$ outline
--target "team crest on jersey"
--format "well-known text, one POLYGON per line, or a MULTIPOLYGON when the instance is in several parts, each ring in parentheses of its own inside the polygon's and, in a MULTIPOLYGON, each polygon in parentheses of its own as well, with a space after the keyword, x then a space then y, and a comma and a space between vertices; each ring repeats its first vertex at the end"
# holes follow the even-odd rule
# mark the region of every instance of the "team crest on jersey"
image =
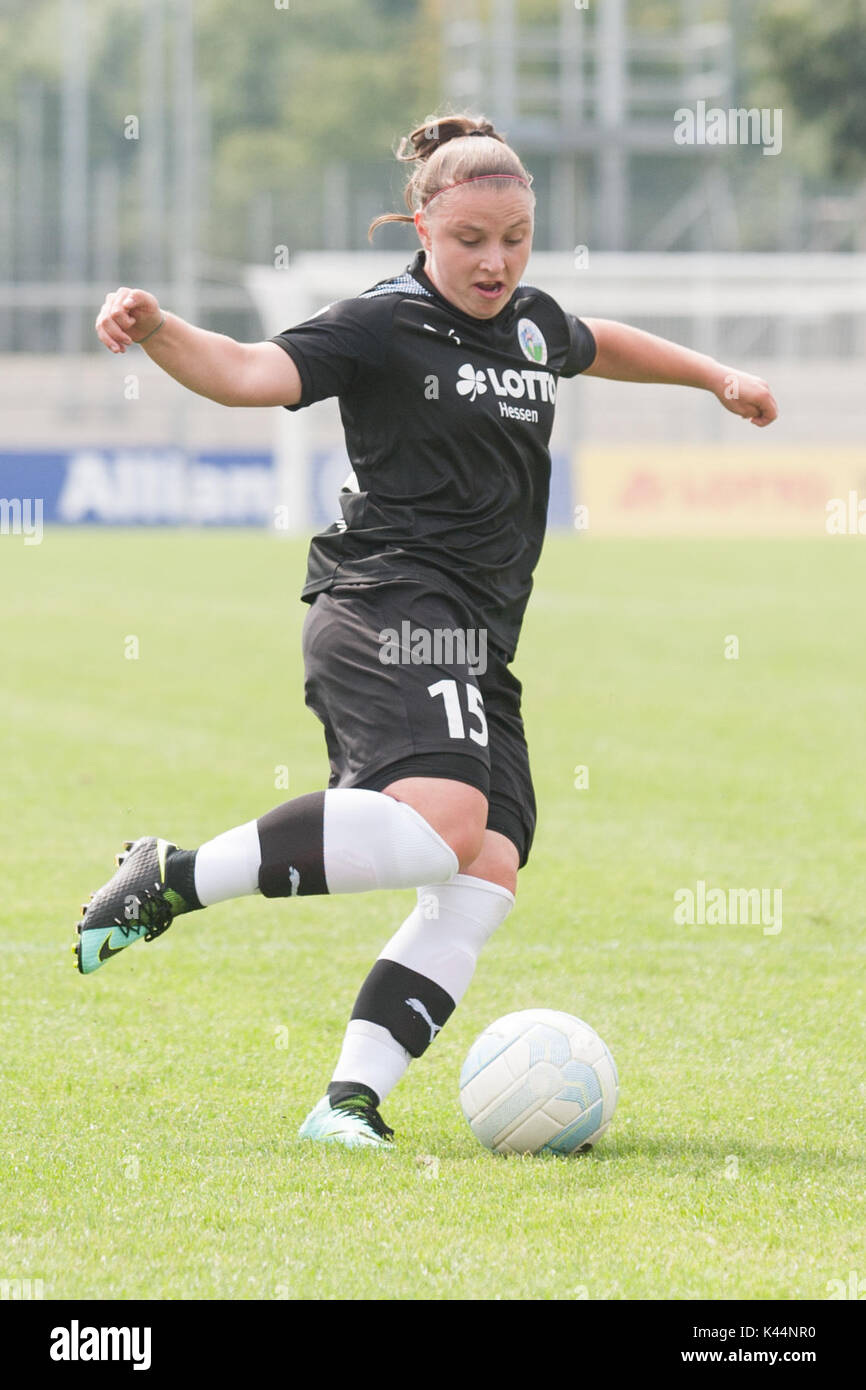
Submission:
POLYGON ((547 362, 547 347, 545 339, 541 331, 533 321, 527 318, 521 318, 518 323, 518 337, 521 349, 526 357, 531 361, 543 364, 547 362))

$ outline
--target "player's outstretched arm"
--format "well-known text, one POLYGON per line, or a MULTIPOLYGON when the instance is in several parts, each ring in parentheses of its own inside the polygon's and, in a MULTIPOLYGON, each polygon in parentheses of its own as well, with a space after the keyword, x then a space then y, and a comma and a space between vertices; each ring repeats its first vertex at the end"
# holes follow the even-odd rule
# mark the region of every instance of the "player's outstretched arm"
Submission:
POLYGON ((160 308, 155 296, 144 290, 122 287, 108 294, 95 323, 96 334, 110 351, 122 354, 130 344, 138 344, 167 373, 191 391, 226 406, 293 405, 300 401, 302 388, 297 368, 290 356, 274 342, 243 344, 229 337, 199 328, 160 308))
POLYGON ((725 408, 761 427, 770 424, 778 415, 777 405, 767 382, 753 374, 724 365, 709 356, 617 321, 587 318, 583 320, 593 333, 597 347, 596 358, 584 374, 625 381, 684 385, 710 390, 725 408))

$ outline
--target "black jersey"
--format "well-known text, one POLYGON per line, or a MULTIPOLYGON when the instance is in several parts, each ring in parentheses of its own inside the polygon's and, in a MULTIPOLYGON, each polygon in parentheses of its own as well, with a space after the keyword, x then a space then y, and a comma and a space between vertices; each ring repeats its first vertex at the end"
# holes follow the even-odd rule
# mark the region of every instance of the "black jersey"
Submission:
POLYGON ((331 303, 307 320, 273 338, 294 360, 303 386, 300 403, 284 407, 293 411, 337 395, 352 472, 339 497, 342 517, 311 540, 303 600, 339 584, 371 584, 435 573, 443 589, 462 601, 474 626, 487 629, 488 643, 513 658, 543 541, 549 500, 551 435, 558 378, 575 376, 593 363, 597 347, 588 326, 539 289, 521 282, 499 314, 485 320, 461 311, 440 293, 425 273, 423 248, 401 274, 383 280, 359 295, 331 303))

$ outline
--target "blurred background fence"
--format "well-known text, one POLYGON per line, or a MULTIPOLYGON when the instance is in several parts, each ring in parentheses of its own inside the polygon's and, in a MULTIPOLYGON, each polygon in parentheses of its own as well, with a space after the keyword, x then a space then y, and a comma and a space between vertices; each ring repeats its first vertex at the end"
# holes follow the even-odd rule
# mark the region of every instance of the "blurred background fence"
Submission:
POLYGON ((532 172, 538 199, 535 250, 526 276, 578 314, 622 319, 768 378, 780 403, 780 421, 759 432, 723 411, 705 392, 586 380, 561 385, 553 443, 552 524, 596 533, 823 531, 826 499, 866 488, 862 378, 866 351, 866 11, 861 3, 721 0, 297 0, 242 11, 228 0, 30 0, 29 6, 0 5, 0 51, 6 76, 0 106, 0 496, 43 496, 46 520, 142 523, 263 524, 301 532, 332 521, 348 466, 333 400, 303 412, 228 410, 183 390, 136 349, 114 359, 97 343, 92 323, 108 288, 144 284, 165 306, 205 327, 251 341, 292 325, 333 299, 358 292, 409 261, 417 243, 412 228, 384 226, 370 247, 366 227, 379 212, 402 206, 403 168, 392 158, 398 137, 433 114, 466 108, 487 115, 506 133, 532 172), (677 137, 684 113, 741 112, 737 139, 677 137))

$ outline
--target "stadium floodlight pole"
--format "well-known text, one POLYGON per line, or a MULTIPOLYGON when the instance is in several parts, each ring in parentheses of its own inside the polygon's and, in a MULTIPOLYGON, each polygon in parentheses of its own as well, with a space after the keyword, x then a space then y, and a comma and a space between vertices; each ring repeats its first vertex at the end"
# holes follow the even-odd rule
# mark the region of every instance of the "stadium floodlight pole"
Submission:
POLYGON ((192 0, 175 0, 174 8, 173 83, 174 92, 173 247, 173 262, 174 302, 171 307, 181 317, 192 323, 197 321, 196 286, 195 282, 197 242, 196 214, 198 183, 197 137, 198 132, 194 56, 194 36, 192 0))
POLYGON ((602 242, 604 251, 619 251, 625 249, 625 231, 627 212, 627 159, 625 143, 626 83, 626 35, 627 21, 625 0, 605 0, 599 9, 596 25, 597 63, 597 117, 599 128, 599 151, 598 156, 602 242))
POLYGON ((492 54, 493 106, 498 124, 507 128, 514 125, 516 114, 516 69, 518 52, 515 7, 514 0, 494 0, 490 33, 494 41, 492 54))
POLYGON ((94 190, 93 199, 95 224, 92 238, 94 269, 102 278, 104 283, 116 282, 120 272, 120 260, 119 209, 121 205, 120 191, 121 181, 117 158, 105 158, 98 163, 93 176, 94 190))
POLYGON ((164 0, 141 0, 142 48, 141 177, 139 207, 139 251, 141 263, 140 282, 149 285, 162 283, 165 267, 164 231, 165 227, 165 29, 164 0))
POLYGON ((579 13, 572 0, 561 0, 558 30, 558 67, 556 101, 558 135, 556 151, 553 155, 553 177, 551 181, 550 250, 555 251, 574 251, 575 244, 581 239, 577 234, 578 206, 578 179, 577 156, 573 145, 574 135, 582 121, 585 97, 584 60, 586 29, 586 16, 579 13))
MULTIPOLYGON (((173 301, 169 307, 180 317, 190 323, 197 323, 198 311, 195 278, 196 234, 196 205, 198 182, 196 151, 197 133, 192 0, 176 0, 173 9, 173 160, 171 276, 173 301)), ((190 406, 184 393, 177 397, 173 427, 176 443, 187 452, 189 447, 190 406)))
MULTIPOLYGON (((25 77, 21 82, 18 112, 18 144, 20 155, 18 166, 18 197, 13 199, 13 207, 17 208, 19 221, 18 235, 21 252, 18 270, 20 278, 32 282, 40 279, 44 273, 43 255, 44 195, 43 126, 44 96, 43 83, 31 77, 25 77)), ((19 339, 28 351, 39 351, 40 320, 35 316, 27 316, 22 323, 19 339)))
POLYGON ((457 106, 474 107, 484 103, 482 94, 483 76, 482 52, 484 44, 485 29, 480 18, 478 0, 450 0, 443 23, 440 63, 440 88, 452 94, 452 99, 457 106))
MULTIPOLYGON (((86 0, 63 0, 61 18, 63 66, 60 127, 61 237, 61 274, 65 284, 80 284, 87 279, 86 213, 89 206, 87 154, 87 81, 86 0)), ((84 322, 80 307, 71 303, 64 314, 61 338, 64 353, 77 353, 82 350, 84 322)))

